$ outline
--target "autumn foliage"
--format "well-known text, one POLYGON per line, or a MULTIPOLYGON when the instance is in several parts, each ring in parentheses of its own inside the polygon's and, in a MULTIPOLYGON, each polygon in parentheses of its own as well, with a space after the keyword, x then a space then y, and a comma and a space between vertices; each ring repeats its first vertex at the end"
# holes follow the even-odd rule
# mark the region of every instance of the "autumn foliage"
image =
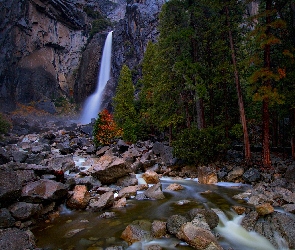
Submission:
POLYGON ((106 145, 111 144, 114 139, 120 137, 122 134, 122 129, 118 128, 118 127, 113 119, 113 117, 105 108, 104 110, 100 112, 94 126, 94 131, 93 129, 94 137, 94 142, 96 146, 106 145))

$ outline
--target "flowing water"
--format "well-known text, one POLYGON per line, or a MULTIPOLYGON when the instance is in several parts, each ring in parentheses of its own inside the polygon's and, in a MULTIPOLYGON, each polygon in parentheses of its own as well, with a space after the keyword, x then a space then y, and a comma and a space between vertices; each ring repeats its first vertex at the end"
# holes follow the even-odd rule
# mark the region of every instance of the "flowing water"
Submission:
POLYGON ((242 192, 249 187, 234 184, 222 185, 201 185, 195 180, 179 180, 167 178, 162 178, 161 181, 163 190, 166 198, 162 200, 137 200, 133 198, 127 200, 127 206, 123 208, 111 209, 100 212, 80 211, 71 211, 63 207, 61 215, 52 222, 41 224, 32 231, 38 240, 36 245, 45 249, 58 249, 97 250, 116 245, 125 245, 128 250, 137 249, 145 249, 148 245, 155 244, 161 245, 165 249, 192 249, 191 247, 173 237, 166 239, 158 239, 153 241, 139 242, 128 247, 119 237, 129 223, 135 220, 147 219, 151 222, 154 220, 166 221, 171 215, 178 214, 184 215, 188 211, 193 208, 209 208, 216 209, 220 218, 220 223, 216 230, 221 236, 220 243, 225 249, 246 250, 270 250, 275 249, 265 238, 254 232, 248 232, 240 226, 241 216, 234 216, 230 211, 231 205, 239 205, 239 203, 231 198, 235 194, 242 192), (179 183, 186 189, 178 191, 165 191, 165 188, 172 183, 179 183), (113 212, 116 217, 108 218, 101 218, 100 215, 105 212, 113 212))
POLYGON ((100 71, 98 80, 96 90, 92 95, 88 97, 84 105, 80 121, 81 124, 86 124, 90 123, 92 118, 96 118, 98 114, 100 111, 100 107, 101 105, 103 92, 106 85, 110 77, 111 62, 112 44, 112 31, 108 33, 105 43, 102 56, 100 71))

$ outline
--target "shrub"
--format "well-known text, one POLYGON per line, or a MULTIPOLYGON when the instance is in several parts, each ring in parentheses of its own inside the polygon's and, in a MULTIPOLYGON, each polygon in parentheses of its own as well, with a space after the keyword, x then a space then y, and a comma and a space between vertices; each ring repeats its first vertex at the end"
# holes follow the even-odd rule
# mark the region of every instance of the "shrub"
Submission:
POLYGON ((178 139, 173 142, 174 152, 175 156, 188 162, 188 163, 199 164, 207 164, 214 161, 220 157, 225 151, 228 147, 228 145, 223 129, 219 127, 212 128, 212 127, 200 130, 196 127, 192 127, 184 130, 178 135, 178 139))
POLYGON ((0 114, 0 137, 1 139, 1 135, 7 133, 8 131, 11 127, 11 123, 0 114))
POLYGON ((118 127, 115 122, 114 123, 113 116, 105 109, 99 113, 93 129, 94 141, 95 145, 98 146, 107 145, 111 144, 114 139, 120 137, 122 133, 122 129, 118 128, 118 127))

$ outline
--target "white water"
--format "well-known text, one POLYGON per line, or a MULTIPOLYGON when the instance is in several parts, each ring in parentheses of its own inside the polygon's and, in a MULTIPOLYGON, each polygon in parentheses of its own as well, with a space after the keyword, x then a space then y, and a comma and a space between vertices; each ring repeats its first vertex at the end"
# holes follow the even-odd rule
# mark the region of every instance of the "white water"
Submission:
POLYGON ((96 118, 99 112, 100 112, 100 108, 102 100, 102 95, 105 87, 110 77, 111 62, 112 44, 112 30, 108 35, 105 42, 102 57, 100 71, 96 90, 92 95, 88 97, 84 105, 82 113, 80 120, 81 124, 86 124, 90 123, 92 118, 96 118))

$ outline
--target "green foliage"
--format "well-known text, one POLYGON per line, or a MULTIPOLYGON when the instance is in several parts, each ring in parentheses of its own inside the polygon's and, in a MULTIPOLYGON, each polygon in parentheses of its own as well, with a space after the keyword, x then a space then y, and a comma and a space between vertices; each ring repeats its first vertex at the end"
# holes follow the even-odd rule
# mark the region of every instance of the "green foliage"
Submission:
POLYGON ((87 7, 84 7, 84 10, 86 14, 90 17, 94 19, 101 19, 103 18, 100 12, 93 10, 93 8, 89 6, 85 6, 87 7))
POLYGON ((7 133, 11 127, 11 123, 6 119, 4 117, 1 113, 0 115, 0 137, 1 139, 1 135, 7 133))
POLYGON ((120 73, 118 84, 115 95, 113 99, 114 113, 114 118, 116 122, 123 130, 123 138, 131 142, 135 142, 137 138, 136 133, 137 120, 137 116, 135 108, 134 95, 134 86, 132 82, 132 77, 130 69, 124 64, 120 73))
POLYGON ((242 141, 243 137, 243 129, 241 124, 236 124, 234 125, 233 125, 229 132, 231 138, 235 140, 242 141))
POLYGON ((220 127, 214 127, 216 128, 209 127, 205 129, 200 130, 196 127, 192 127, 181 131, 177 138, 173 143, 174 151, 174 155, 179 158, 185 160, 190 163, 197 164, 207 164, 217 159, 224 154, 225 150, 229 147, 224 133, 224 129, 220 127))
POLYGON ((102 18, 100 19, 94 20, 92 23, 92 27, 90 33, 90 37, 92 38, 95 34, 100 32, 106 29, 111 24, 109 20, 104 18, 102 18))

